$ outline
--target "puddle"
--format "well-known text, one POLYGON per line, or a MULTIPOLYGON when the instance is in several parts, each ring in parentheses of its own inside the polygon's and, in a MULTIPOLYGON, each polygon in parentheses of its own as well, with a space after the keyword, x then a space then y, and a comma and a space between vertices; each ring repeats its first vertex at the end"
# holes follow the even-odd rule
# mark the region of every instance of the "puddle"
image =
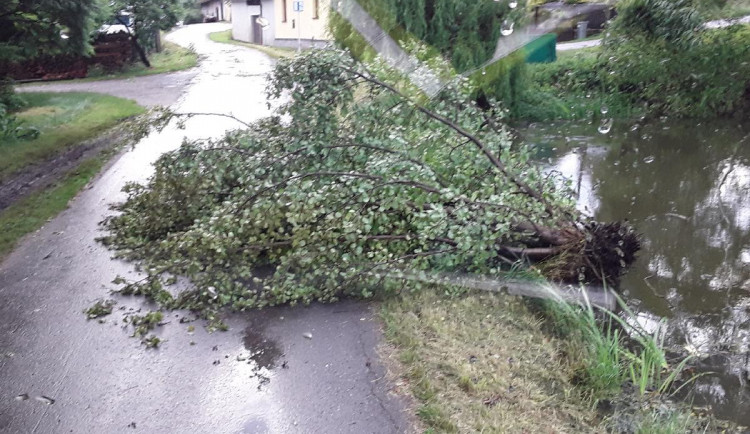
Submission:
POLYGON ((257 369, 274 369, 277 365, 278 360, 283 356, 283 352, 275 341, 267 339, 263 333, 263 328, 258 329, 251 325, 245 329, 243 340, 244 346, 248 352, 247 359, 257 364, 257 369))

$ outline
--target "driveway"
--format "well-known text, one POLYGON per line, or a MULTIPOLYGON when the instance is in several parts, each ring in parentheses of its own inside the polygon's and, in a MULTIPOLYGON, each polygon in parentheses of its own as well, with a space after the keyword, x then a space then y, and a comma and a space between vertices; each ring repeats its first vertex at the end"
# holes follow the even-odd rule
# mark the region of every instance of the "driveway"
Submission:
MULTIPOLYGON (((115 312, 102 323, 87 321, 81 312, 115 286, 110 283, 118 274, 132 279, 138 276, 132 264, 111 259, 111 253, 94 240, 102 234, 98 224, 109 212, 109 204, 126 198, 120 188, 128 181, 145 181, 151 172, 151 163, 163 153, 176 148, 183 137, 215 137, 239 125, 226 118, 192 118, 183 130, 169 129, 146 138, 131 151, 125 153, 73 201, 69 208, 23 241, 0 266, 0 433, 111 433, 128 432, 171 433, 393 433, 411 430, 403 401, 393 394, 376 350, 382 336, 372 305, 355 301, 295 308, 286 307, 229 316, 230 331, 208 334, 188 312, 171 312, 156 333, 166 341, 156 350, 146 350, 122 322, 125 313, 146 308, 139 299, 119 298, 115 312)), ((266 75, 274 62, 262 53, 241 47, 212 43, 206 34, 226 28, 222 23, 183 27, 168 38, 184 46, 192 43, 204 59, 174 107, 179 111, 231 113, 248 122, 268 114, 263 91, 266 75)))

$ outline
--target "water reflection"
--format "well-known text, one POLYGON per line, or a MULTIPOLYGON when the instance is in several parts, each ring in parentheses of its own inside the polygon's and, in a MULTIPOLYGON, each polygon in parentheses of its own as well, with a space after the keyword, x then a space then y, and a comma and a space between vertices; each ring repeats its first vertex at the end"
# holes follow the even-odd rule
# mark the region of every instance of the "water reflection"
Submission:
POLYGON ((656 325, 661 317, 667 317, 667 343, 700 357, 702 370, 717 372, 700 378, 696 388, 696 405, 712 405, 719 416, 750 426, 750 394, 746 385, 750 369, 750 143, 746 139, 750 124, 739 125, 735 122, 715 122, 709 127, 692 123, 658 123, 634 129, 616 124, 609 135, 600 135, 594 125, 532 126, 522 132, 523 139, 537 146, 541 157, 550 162, 550 170, 557 170, 568 178, 577 197, 580 210, 602 221, 629 219, 644 236, 642 253, 633 270, 623 279, 622 288, 630 303, 640 312, 637 321, 641 324, 656 325))

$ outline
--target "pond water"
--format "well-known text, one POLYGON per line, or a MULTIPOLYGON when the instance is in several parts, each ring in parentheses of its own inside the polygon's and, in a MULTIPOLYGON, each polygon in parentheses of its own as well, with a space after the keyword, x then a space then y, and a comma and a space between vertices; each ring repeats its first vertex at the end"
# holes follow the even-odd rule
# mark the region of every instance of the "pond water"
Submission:
POLYGON ((666 322, 661 328, 668 346, 696 356, 699 372, 713 372, 698 379, 691 398, 696 406, 710 406, 718 416, 750 427, 750 250, 750 125, 727 121, 706 123, 661 121, 642 126, 636 123, 616 124, 608 134, 599 134, 596 124, 559 124, 531 125, 518 131, 519 138, 536 146, 540 158, 571 180, 580 210, 600 221, 629 220, 643 236, 643 248, 634 267, 622 281, 621 290, 638 316, 637 321, 648 330, 655 331, 663 318, 666 322))

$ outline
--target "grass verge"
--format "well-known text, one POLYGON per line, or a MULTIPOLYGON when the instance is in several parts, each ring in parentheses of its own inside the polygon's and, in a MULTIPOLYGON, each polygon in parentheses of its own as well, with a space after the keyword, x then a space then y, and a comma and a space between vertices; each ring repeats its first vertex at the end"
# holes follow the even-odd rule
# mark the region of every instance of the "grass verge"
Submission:
POLYGON ((0 181, 32 164, 45 161, 62 151, 97 135, 127 118, 143 113, 145 110, 132 101, 109 96, 87 93, 27 93, 22 96, 28 103, 27 107, 16 115, 24 127, 36 127, 40 132, 40 136, 32 140, 9 138, 0 138, 0 181))
POLYGON ((394 347, 392 357, 398 360, 398 374, 419 403, 417 414, 429 432, 594 432, 596 413, 582 401, 566 374, 565 361, 560 355, 558 342, 542 332, 539 320, 529 313, 519 299, 500 294, 472 293, 456 298, 446 298, 426 289, 418 294, 410 294, 383 303, 382 314, 387 339, 394 347))
POLYGON ((231 30, 225 30, 227 31, 216 32, 209 34, 209 38, 214 42, 225 43, 242 46, 260 51, 276 59, 288 57, 294 57, 295 53, 295 50, 290 48, 273 47, 255 44, 239 41, 232 39, 231 30))
POLYGON ((415 411, 427 432, 615 432, 639 433, 732 432, 737 427, 705 415, 693 415, 688 406, 670 401, 671 394, 681 387, 690 386, 694 378, 681 378, 687 358, 668 363, 661 339, 629 324, 613 313, 550 300, 525 302, 518 298, 496 293, 468 293, 458 297, 447 297, 429 289, 417 294, 409 294, 385 302, 381 313, 389 346, 385 351, 387 357, 395 360, 392 369, 419 404, 415 411))
POLYGON ((113 150, 103 152, 98 156, 83 162, 75 169, 71 171, 55 184, 49 188, 29 195, 0 212, 0 260, 11 251, 21 237, 38 229, 47 221, 65 209, 72 198, 99 172, 106 161, 112 156, 113 150))
POLYGON ((601 51, 601 46, 594 46, 592 47, 585 47, 577 49, 565 50, 559 50, 555 53, 558 59, 578 58, 589 57, 596 57, 601 51))
POLYGON ((170 42, 164 42, 162 51, 148 56, 152 66, 149 68, 139 62, 130 65, 122 71, 109 74, 89 70, 89 77, 82 80, 95 80, 120 79, 173 72, 179 71, 191 68, 196 66, 198 62, 198 55, 193 49, 184 47, 170 42))
POLYGON ((602 47, 597 46, 572 50, 558 51, 556 62, 527 65, 524 76, 525 84, 521 92, 521 101, 517 116, 518 120, 535 121, 570 120, 600 121, 602 108, 606 106, 609 117, 624 118, 632 118, 640 115, 642 108, 634 105, 627 100, 626 95, 618 92, 607 92, 602 81, 602 70, 607 66, 601 57, 602 47))

